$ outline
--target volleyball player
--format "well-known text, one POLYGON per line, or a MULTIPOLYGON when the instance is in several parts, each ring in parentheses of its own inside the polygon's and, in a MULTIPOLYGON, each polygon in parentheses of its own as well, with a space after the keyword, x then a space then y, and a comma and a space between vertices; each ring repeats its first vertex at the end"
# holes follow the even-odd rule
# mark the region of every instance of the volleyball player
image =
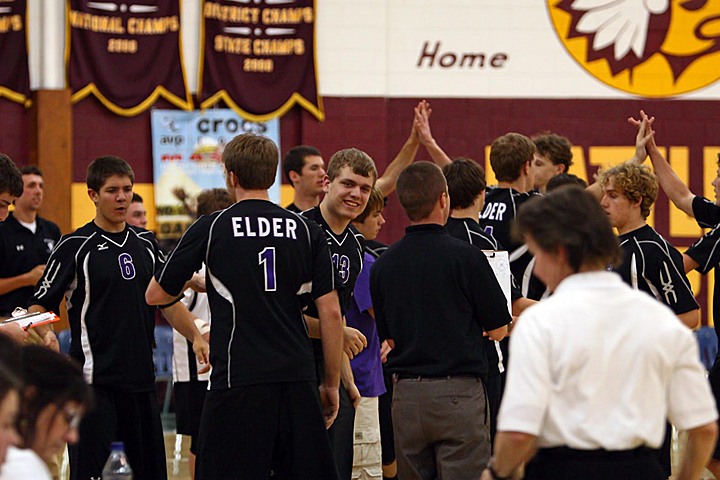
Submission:
POLYGON ((234 193, 237 203, 227 209, 202 217, 190 226, 162 269, 158 271, 146 294, 149 304, 165 304, 182 295, 185 284, 204 262, 206 267, 206 285, 212 318, 210 357, 213 368, 200 425, 196 479, 268 478, 272 471, 277 478, 310 479, 336 479, 337 475, 325 428, 331 424, 337 412, 342 332, 341 317, 327 241, 317 225, 270 202, 267 191, 274 181, 278 158, 277 148, 271 140, 260 135, 244 134, 236 137, 226 146, 223 154, 228 188, 234 193), (324 356, 324 375, 319 398, 311 344, 302 316, 302 300, 307 292, 318 309, 324 356))
MULTIPOLYGON (((97 209, 92 221, 70 234, 63 236, 51 255, 30 303, 29 312, 56 311, 65 296, 71 332, 70 355, 82 364, 86 380, 92 387, 95 406, 80 426, 80 442, 69 449, 71 461, 71 479, 83 479, 100 476, 113 441, 123 441, 136 478, 166 479, 166 464, 163 433, 156 393, 152 350, 154 342, 154 309, 145 304, 144 293, 155 270, 164 260, 152 232, 128 225, 126 221, 128 206, 131 201, 134 178, 133 170, 122 158, 105 155, 93 161, 88 168, 87 180, 88 194, 97 209)), ((207 346, 185 308, 179 304, 166 307, 164 313, 170 323, 188 338, 193 339, 195 351, 206 357, 207 346)), ((57 340, 51 328, 46 325, 35 327, 47 345, 57 349, 57 340)))
MULTIPOLYGON (((354 148, 337 151, 329 160, 324 191, 325 195, 319 206, 307 211, 303 215, 319 224, 326 235, 337 277, 342 287, 340 301, 343 311, 349 305, 355 282, 363 266, 364 238, 351 223, 365 208, 378 174, 374 162, 366 153, 354 148)), ((348 357, 343 359, 342 375, 342 386, 340 390, 340 408, 336 422, 329 431, 335 459, 341 480, 350 479, 352 475, 353 451, 354 407, 360 400, 360 393, 355 385, 349 360, 367 346, 367 339, 357 329, 345 327, 345 351, 348 357)), ((311 336, 317 337, 317 314, 311 307, 305 312, 311 336)), ((316 340, 315 345, 316 359, 320 358, 322 352, 316 340)))

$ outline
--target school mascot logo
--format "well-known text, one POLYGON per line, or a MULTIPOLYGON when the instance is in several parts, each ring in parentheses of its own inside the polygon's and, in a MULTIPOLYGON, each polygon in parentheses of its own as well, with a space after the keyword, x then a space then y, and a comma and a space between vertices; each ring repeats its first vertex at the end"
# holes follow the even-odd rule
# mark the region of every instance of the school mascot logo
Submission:
POLYGON ((720 79, 720 0, 547 0, 548 10, 556 32, 570 55, 589 73, 607 85, 635 95, 650 97, 669 97, 703 88, 720 79))

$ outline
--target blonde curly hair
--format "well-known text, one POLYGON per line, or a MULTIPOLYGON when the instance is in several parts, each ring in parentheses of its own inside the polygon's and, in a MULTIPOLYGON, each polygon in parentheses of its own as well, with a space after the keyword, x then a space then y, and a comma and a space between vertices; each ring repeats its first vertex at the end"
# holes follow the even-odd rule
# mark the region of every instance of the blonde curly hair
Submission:
POLYGON ((598 180, 603 190, 611 178, 612 178, 615 189, 626 197, 630 202, 635 203, 640 201, 640 207, 643 218, 649 217, 650 210, 657 197, 659 188, 658 182, 655 176, 647 166, 637 164, 629 161, 606 170, 602 171, 598 180))

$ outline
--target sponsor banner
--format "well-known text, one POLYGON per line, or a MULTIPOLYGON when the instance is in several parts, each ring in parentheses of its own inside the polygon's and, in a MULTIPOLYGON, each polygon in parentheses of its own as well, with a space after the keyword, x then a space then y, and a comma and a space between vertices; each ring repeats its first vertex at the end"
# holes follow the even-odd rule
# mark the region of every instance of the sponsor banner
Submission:
POLYGON ((158 0, 135 3, 124 0, 114 1, 69 0, 67 35, 67 71, 73 102, 77 102, 89 95, 95 95, 110 111, 123 116, 132 116, 146 110, 161 96, 177 107, 186 110, 192 109, 192 100, 184 78, 181 49, 179 0, 158 0))
POLYGON ((30 89, 28 59, 27 36, 26 18, 27 14, 27 0, 5 0, 0 2, 0 56, 2 68, 0 68, 0 97, 4 97, 28 107, 30 103, 30 89))
POLYGON ((210 107, 221 101, 244 117, 258 122, 281 116, 297 103, 320 120, 324 119, 322 103, 317 91, 316 80, 314 34, 316 10, 313 0, 256 0, 251 3, 232 0, 203 1, 202 12, 203 32, 201 36, 198 96, 202 108, 210 107))
POLYGON ((709 1, 635 0, 417 0, 410 2, 366 2, 321 2, 322 14, 318 19, 318 47, 323 96, 350 96, 462 98, 596 98, 613 99, 634 97, 716 99, 720 92, 720 2, 709 1))
MULTIPOLYGON (((195 197, 204 189, 226 187, 222 157, 224 146, 237 135, 249 132, 265 135, 274 141, 280 150, 279 120, 275 119, 264 123, 258 123, 242 118, 230 109, 215 109, 203 111, 152 110, 151 117, 155 193, 157 234, 159 239, 178 239, 194 219, 191 213, 195 197)), ((279 158, 277 177, 269 192, 271 200, 277 203, 280 199, 280 162, 279 158)))

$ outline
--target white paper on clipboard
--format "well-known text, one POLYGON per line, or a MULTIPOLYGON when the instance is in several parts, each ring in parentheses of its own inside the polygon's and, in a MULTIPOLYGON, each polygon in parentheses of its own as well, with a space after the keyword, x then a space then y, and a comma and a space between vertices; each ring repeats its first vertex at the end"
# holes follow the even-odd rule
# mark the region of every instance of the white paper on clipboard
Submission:
MULTIPOLYGON (((512 279, 509 261, 509 255, 507 251, 500 251, 482 250, 486 257, 507 300, 508 310, 512 316, 511 297, 511 287, 512 279)), ((498 357, 498 363, 497 367, 499 372, 502 373, 505 371, 503 363, 503 355, 498 342, 494 341, 495 347, 498 357)))
POLYGON ((509 261, 509 255, 507 251, 499 251, 483 250, 484 253, 507 300, 508 311, 512 314, 511 301, 511 273, 509 261))

